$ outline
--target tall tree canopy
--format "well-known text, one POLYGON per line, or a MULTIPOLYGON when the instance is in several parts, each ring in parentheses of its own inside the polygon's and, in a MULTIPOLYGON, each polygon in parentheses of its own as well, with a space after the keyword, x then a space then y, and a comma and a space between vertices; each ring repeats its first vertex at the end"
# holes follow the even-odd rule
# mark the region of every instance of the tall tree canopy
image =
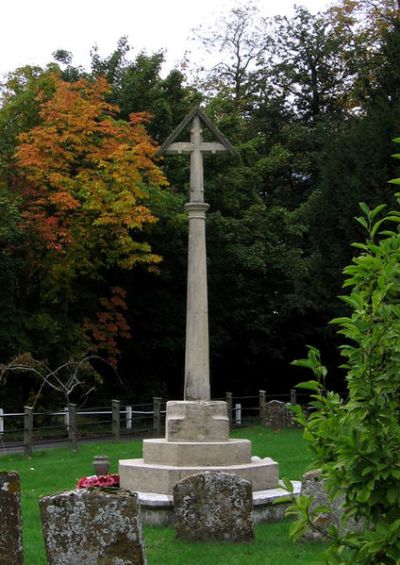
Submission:
MULTIPOLYGON (((262 18, 254 4, 239 5, 211 28, 196 31, 211 56, 210 68, 199 69, 188 53, 184 68, 162 74, 163 52, 133 54, 125 37, 120 40, 115 51, 103 59, 94 48, 90 71, 73 66, 72 54, 60 49, 46 69, 26 67, 12 73, 1 91, 0 124, 0 210, 4 217, 0 240, 1 285, 6 289, 0 296, 0 315, 7 328, 0 331, 0 354, 3 360, 23 350, 36 351, 40 357, 64 358, 86 344, 96 346, 113 358, 120 354, 120 369, 126 390, 179 397, 183 380, 187 219, 183 211, 189 180, 189 160, 178 155, 161 163, 170 185, 161 191, 166 179, 153 162, 154 140, 161 143, 197 102, 237 148, 235 157, 207 155, 205 165, 205 194, 210 207, 207 217, 212 388, 216 396, 227 390, 252 393, 258 387, 282 393, 298 379, 289 363, 310 342, 322 348, 329 365, 336 365, 336 337, 326 322, 347 307, 339 302, 342 268, 351 261, 350 242, 358 239, 358 228, 354 221, 359 201, 391 203, 393 196, 385 181, 399 175, 391 140, 400 134, 399 12, 397 0, 338 0, 328 9, 315 15, 298 6, 291 17, 262 18)), ((331 373, 340 388, 344 384, 338 371, 331 373)))

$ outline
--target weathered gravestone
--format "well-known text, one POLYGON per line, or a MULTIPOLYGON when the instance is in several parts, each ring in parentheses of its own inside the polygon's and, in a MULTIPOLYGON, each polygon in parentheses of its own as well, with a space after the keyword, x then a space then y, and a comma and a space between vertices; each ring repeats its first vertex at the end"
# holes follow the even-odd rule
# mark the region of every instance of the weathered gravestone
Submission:
POLYGON ((320 506, 326 506, 329 511, 325 512, 320 512, 314 517, 313 521, 315 529, 310 528, 308 532, 304 535, 304 539, 319 541, 326 541, 326 533, 330 525, 335 525, 343 533, 350 531, 358 531, 362 526, 362 522, 351 519, 342 525, 344 495, 338 496, 332 502, 329 498, 326 490, 325 481, 322 476, 321 471, 317 469, 305 473, 303 477, 300 494, 314 497, 311 506, 311 510, 320 506))
POLYGON ((20 500, 20 483, 18 474, 11 472, 0 472, 0 565, 23 565, 23 559, 22 528, 22 522, 20 500))
MULTIPOLYGON (((313 501, 311 504, 311 510, 316 507, 323 506, 330 508, 329 498, 328 498, 320 470, 313 470, 304 474, 301 487, 301 495, 309 496, 313 496, 313 501)), ((338 517, 334 517, 331 511, 327 512, 322 512, 315 516, 314 521, 315 529, 309 529, 304 535, 304 539, 319 541, 324 541, 325 535, 329 526, 332 524, 338 525, 338 517)))
POLYGON ((105 489, 96 488, 71 491, 41 498, 40 507, 48 564, 53 565, 146 565, 139 504, 136 493, 121 491, 110 492, 105 489))
POLYGON ((208 541, 251 542, 254 536, 252 517, 252 486, 250 481, 231 474, 216 472, 206 472, 190 476, 177 483, 174 488, 174 501, 175 523, 177 538, 189 541, 208 541))
POLYGON ((287 427, 287 414, 288 410, 286 405, 283 401, 273 400, 266 403, 266 426, 275 429, 282 429, 287 427))

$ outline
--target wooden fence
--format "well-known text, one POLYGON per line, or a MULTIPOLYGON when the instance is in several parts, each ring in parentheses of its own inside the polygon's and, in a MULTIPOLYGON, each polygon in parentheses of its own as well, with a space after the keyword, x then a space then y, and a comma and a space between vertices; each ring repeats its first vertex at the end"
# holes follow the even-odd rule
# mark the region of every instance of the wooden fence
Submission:
MULTIPOLYGON (((156 437, 164 435, 165 406, 167 401, 159 397, 154 397, 151 403, 143 404, 122 404, 120 400, 111 400, 111 406, 81 408, 74 404, 70 404, 61 410, 50 412, 35 412, 31 406, 25 406, 23 412, 6 413, 0 408, 0 452, 8 448, 23 447, 24 454, 31 456, 34 445, 39 446, 45 442, 68 442, 72 451, 77 451, 79 439, 89 438, 108 437, 118 440, 122 437, 142 434, 151 435, 156 437)), ((296 404, 299 400, 299 396, 308 396, 308 393, 297 393, 296 389, 291 389, 289 393, 278 395, 267 395, 267 391, 261 390, 255 396, 234 396, 231 392, 227 392, 224 397, 215 400, 226 400, 231 427, 240 426, 245 422, 266 423, 268 404, 271 400, 279 400, 283 403, 296 404)))

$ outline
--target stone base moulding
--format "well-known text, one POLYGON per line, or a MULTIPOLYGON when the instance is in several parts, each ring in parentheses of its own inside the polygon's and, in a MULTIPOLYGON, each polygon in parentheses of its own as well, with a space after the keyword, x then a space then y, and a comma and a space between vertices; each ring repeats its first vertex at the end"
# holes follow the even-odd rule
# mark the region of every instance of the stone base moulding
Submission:
MULTIPOLYGON (((255 524, 263 522, 273 522, 283 520, 285 511, 289 504, 286 500, 288 493, 283 487, 283 483, 280 481, 281 486, 276 488, 257 491, 253 491, 253 506, 252 517, 255 524)), ((140 506, 142 523, 146 525, 165 526, 174 526, 173 496, 158 493, 144 492, 137 492, 140 506)), ((300 495, 301 481, 291 481, 293 486, 293 495, 296 496, 300 495)))

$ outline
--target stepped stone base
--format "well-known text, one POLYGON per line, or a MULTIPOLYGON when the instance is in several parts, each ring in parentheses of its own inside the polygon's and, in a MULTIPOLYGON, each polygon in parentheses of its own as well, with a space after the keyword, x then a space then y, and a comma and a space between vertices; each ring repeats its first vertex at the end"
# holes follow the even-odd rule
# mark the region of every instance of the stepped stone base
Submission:
POLYGON ((166 424, 166 439, 143 440, 143 459, 119 460, 120 486, 124 489, 144 493, 157 493, 161 495, 172 495, 173 489, 177 482, 189 476, 207 471, 214 471, 234 474, 251 481, 254 491, 277 488, 279 481, 279 473, 278 464, 268 457, 263 459, 251 456, 251 442, 244 439, 229 439, 229 422, 226 402, 218 401, 172 401, 167 403, 166 424))
POLYGON ((173 466, 144 463, 143 459, 120 460, 119 465, 120 482, 121 488, 134 491, 158 493, 172 495, 174 486, 177 482, 191 475, 208 471, 217 471, 234 474, 251 481, 254 490, 263 490, 277 487, 279 482, 278 464, 270 458, 261 459, 253 457, 250 463, 235 465, 205 466, 173 466))

